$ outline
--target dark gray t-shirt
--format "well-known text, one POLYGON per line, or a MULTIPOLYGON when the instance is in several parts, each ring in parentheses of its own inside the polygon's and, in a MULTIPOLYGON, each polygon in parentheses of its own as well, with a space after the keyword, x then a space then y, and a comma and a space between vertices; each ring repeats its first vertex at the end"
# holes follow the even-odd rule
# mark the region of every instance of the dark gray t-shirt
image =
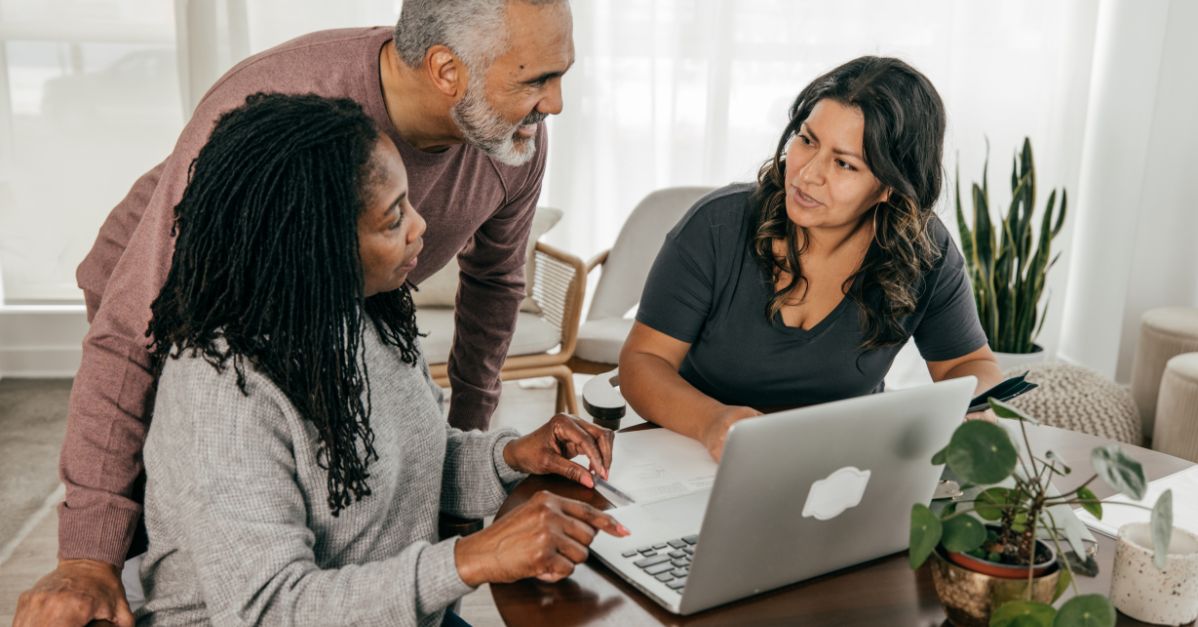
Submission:
MULTIPOLYGON (((863 333, 858 304, 848 296, 824 319, 809 330, 786 326, 778 315, 768 320, 764 311, 773 292, 772 282, 752 255, 753 210, 749 201, 753 185, 728 185, 700 200, 669 233, 647 279, 636 320, 663 333, 692 345, 680 367, 681 376, 700 391, 725 404, 770 407, 806 405, 853 397, 883 390, 884 377, 902 345, 862 352, 863 333)), ((942 222, 935 217, 930 224, 931 237, 943 254, 926 276, 915 312, 902 321, 908 337, 913 336, 923 358, 930 361, 951 360, 981 348, 988 342, 980 324, 962 256, 942 222)), ((876 287, 862 295, 866 302, 881 302, 876 287)))

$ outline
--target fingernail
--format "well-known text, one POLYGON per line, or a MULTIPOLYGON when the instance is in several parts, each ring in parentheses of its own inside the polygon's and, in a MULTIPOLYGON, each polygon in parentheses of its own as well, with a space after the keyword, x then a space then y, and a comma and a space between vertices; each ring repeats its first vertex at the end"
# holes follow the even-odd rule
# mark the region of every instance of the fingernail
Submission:
POLYGON ((617 530, 624 535, 629 535, 632 533, 622 524, 617 523, 617 530))

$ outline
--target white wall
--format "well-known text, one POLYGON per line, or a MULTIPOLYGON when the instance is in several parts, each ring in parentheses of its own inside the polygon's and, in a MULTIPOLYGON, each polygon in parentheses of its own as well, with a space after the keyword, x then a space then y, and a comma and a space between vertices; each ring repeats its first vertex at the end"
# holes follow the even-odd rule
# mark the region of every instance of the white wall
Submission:
POLYGON ((82 306, 41 306, 19 307, 0 307, 0 378, 31 377, 48 378, 73 377, 79 365, 81 353, 81 341, 88 328, 82 306))

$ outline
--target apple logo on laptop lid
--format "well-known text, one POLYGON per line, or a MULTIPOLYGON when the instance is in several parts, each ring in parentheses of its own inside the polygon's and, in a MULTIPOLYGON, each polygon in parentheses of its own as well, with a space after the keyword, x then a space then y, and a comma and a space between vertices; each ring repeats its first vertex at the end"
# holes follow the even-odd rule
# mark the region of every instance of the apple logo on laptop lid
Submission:
POLYGON ((871 474, 869 470, 862 470, 852 466, 840 468, 829 475, 812 483, 802 513, 802 517, 811 517, 823 521, 833 519, 848 509, 856 506, 861 502, 871 474))

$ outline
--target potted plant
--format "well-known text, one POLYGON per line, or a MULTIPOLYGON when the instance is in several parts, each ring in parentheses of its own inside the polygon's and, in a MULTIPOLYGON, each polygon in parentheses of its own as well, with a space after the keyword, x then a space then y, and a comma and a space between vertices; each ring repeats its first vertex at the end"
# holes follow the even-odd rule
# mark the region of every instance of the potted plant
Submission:
MULTIPOLYGON (((1094 473, 1067 491, 1056 493, 1051 483, 1054 478, 1068 478, 1073 471, 1049 450, 1042 458, 1032 453, 1026 423, 1037 423, 1014 408, 993 398, 989 405, 1000 418, 1018 420, 1023 446, 1018 448, 1005 428, 979 419, 962 423, 954 432, 948 445, 933 456, 933 464, 945 464, 961 481, 967 496, 936 511, 921 503, 912 506, 909 557, 914 570, 931 558, 934 586, 950 620, 958 626, 987 625, 999 626, 1036 625, 1059 627, 1115 625, 1115 608, 1104 595, 1077 595, 1055 610, 1052 604, 1073 584, 1075 576, 1098 574, 1096 561, 1088 556, 1073 518, 1069 521, 1060 518, 1060 508, 1080 506, 1097 518, 1101 518, 1103 505, 1089 487, 1098 478, 1136 500, 1143 498, 1147 484, 1141 465, 1123 453, 1116 443, 1095 448, 1090 455, 1094 473)), ((1150 510, 1155 564, 1163 570, 1172 528, 1172 493, 1166 490, 1150 510)))
POLYGON ((1025 137, 1021 153, 1013 158, 1011 177, 1011 202, 1005 215, 996 226, 991 219, 988 179, 988 143, 981 184, 974 182, 971 187, 972 210, 972 228, 967 224, 961 196, 959 166, 956 173, 955 208, 964 259, 970 275, 979 316, 991 348, 998 354, 1000 367, 1006 370, 1043 358, 1042 348, 1034 343, 1043 325, 1047 307, 1039 308, 1047 273, 1060 255, 1052 255, 1051 242, 1061 231, 1067 211, 1067 191, 1062 187, 1059 210, 1056 206, 1057 190, 1051 190, 1038 230, 1033 228, 1036 197, 1036 176, 1030 140, 1025 137))

